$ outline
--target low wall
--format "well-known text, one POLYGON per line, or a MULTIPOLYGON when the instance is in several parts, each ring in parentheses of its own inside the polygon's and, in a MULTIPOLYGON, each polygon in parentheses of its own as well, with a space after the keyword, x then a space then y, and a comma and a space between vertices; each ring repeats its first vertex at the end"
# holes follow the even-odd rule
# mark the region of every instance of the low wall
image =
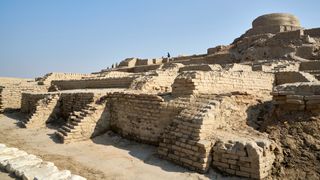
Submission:
POLYGON ((24 92, 23 94, 22 92, 21 105, 21 111, 22 113, 26 113, 28 114, 34 111, 37 103, 40 99, 44 99, 45 97, 49 95, 49 93, 40 93, 24 92))
POLYGON ((161 93, 170 92, 172 91, 172 87, 171 87, 174 81, 174 80, 178 75, 179 68, 183 66, 182 64, 172 63, 168 63, 164 65, 163 64, 161 68, 160 69, 152 71, 149 73, 139 77, 135 79, 132 83, 130 87, 130 89, 139 90, 141 90, 145 92, 154 93, 161 93))
POLYGON ((273 97, 274 102, 279 110, 290 111, 305 111, 320 112, 320 95, 293 95, 282 93, 284 94, 277 94, 275 93, 273 97))
POLYGON ((222 70, 222 67, 220 65, 216 65, 202 64, 194 64, 186 66, 180 68, 179 71, 180 73, 186 71, 218 71, 222 70))
POLYGON ((176 113, 174 109, 167 104, 164 99, 159 96, 152 94, 144 94, 122 93, 113 93, 107 96, 108 100, 106 101, 108 102, 107 107, 109 107, 111 114, 110 124, 112 129, 116 132, 127 138, 152 144, 158 144, 160 135, 162 134, 164 130, 169 124, 176 113))
POLYGON ((277 109, 281 110, 290 111, 310 111, 319 112, 320 110, 320 83, 293 83, 291 84, 285 84, 277 86, 272 93, 274 102, 276 105, 277 109))
POLYGON ((290 31, 277 33, 274 37, 274 38, 279 39, 300 39, 300 37, 304 35, 304 30, 300 29, 302 30, 290 31))
POLYGON ((253 67, 252 67, 254 71, 259 71, 275 73, 276 72, 282 72, 295 71, 299 71, 300 63, 297 62, 278 60, 277 61, 269 62, 264 62, 253 64, 253 67))
POLYGON ((312 37, 320 37, 320 28, 315 28, 311 29, 306 29, 304 32, 305 35, 308 35, 312 37))
POLYGON ((318 80, 312 75, 308 73, 300 72, 279 72, 275 74, 276 80, 276 85, 277 85, 288 83, 303 82, 318 82, 318 80))
POLYGON ((175 80, 172 86, 173 90, 172 92, 174 96, 187 95, 201 93, 214 94, 227 93, 239 91, 244 92, 251 94, 267 92, 271 92, 273 87, 274 80, 274 76, 273 74, 258 72, 236 72, 232 71, 208 72, 194 71, 192 72, 184 72, 179 75, 175 80))
POLYGON ((89 74, 85 74, 71 73, 58 73, 52 72, 54 73, 49 73, 43 76, 42 78, 38 78, 38 81, 37 81, 39 85, 50 85, 53 80, 69 80, 82 79, 84 77, 89 77, 93 75, 89 74))
POLYGON ((229 174, 250 178, 255 179, 262 179, 266 177, 271 173, 272 165, 275 159, 274 151, 275 147, 271 142, 267 140, 263 140, 259 141, 255 140, 236 138, 240 140, 235 140, 231 139, 229 140, 219 141, 214 145, 212 155, 213 157, 212 166, 220 170, 229 174))
POLYGON ((48 88, 48 86, 43 86, 37 85, 33 83, 19 83, 15 84, 5 85, 2 89, 0 99, 1 97, 1 101, 2 105, 0 111, 1 112, 7 110, 14 110, 19 109, 21 108, 21 104, 22 92, 47 92, 48 88))
POLYGON ((130 85, 135 78, 136 77, 121 77, 119 78, 113 78, 97 79, 93 79, 77 80, 57 81, 52 81, 52 86, 56 87, 60 90, 82 89, 88 89, 107 88, 129 88, 130 85))
POLYGON ((301 62, 300 67, 300 69, 298 70, 302 71, 315 70, 319 70, 320 68, 320 61, 312 61, 308 62, 301 62))

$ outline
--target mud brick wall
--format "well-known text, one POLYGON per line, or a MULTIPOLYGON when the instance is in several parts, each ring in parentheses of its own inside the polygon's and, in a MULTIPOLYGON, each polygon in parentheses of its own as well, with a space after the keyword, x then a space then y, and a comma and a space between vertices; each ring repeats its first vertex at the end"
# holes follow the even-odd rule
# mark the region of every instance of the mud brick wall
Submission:
POLYGON ((299 71, 300 63, 296 62, 288 61, 275 61, 271 63, 262 63, 254 64, 252 68, 253 68, 254 71, 273 72, 271 73, 280 72, 285 72, 292 71, 294 72, 299 71))
POLYGON ((284 84, 287 83, 304 82, 318 82, 318 80, 312 75, 308 73, 300 72, 279 72, 275 74, 276 80, 276 85, 284 84))
POLYGON ((41 86, 37 85, 34 83, 16 83, 12 84, 8 84, 3 87, 1 93, 1 101, 2 105, 0 111, 0 112, 6 110, 14 110, 19 109, 21 108, 21 104, 22 92, 47 92, 48 88, 48 86, 41 86))
POLYGON ((135 78, 136 77, 121 77, 119 78, 115 78, 95 79, 89 79, 77 80, 57 81, 52 81, 52 85, 57 87, 60 90, 82 89, 86 89, 105 88, 128 88, 132 82, 135 78))
POLYGON ((132 70, 128 72, 132 72, 137 73, 143 72, 147 72, 149 71, 158 69, 160 66, 161 65, 146 65, 144 66, 136 66, 131 69, 132 70))
POLYGON ((219 65, 215 65, 203 64, 193 65, 195 64, 191 65, 190 65, 182 67, 179 70, 179 72, 190 71, 212 71, 216 70, 218 71, 222 70, 222 67, 219 65))
POLYGON ((274 38, 279 39, 291 39, 289 40, 294 39, 300 39, 300 37, 304 35, 304 30, 300 29, 302 30, 290 31, 285 32, 277 33, 274 38))
POLYGON ((274 103, 278 106, 276 106, 279 110, 294 111, 306 111, 319 112, 320 110, 320 95, 297 95, 287 94, 283 92, 281 93, 273 93, 273 97, 274 103))
POLYGON ((165 132, 161 138, 158 150, 158 154, 163 158, 173 161, 175 163, 196 171, 203 173, 209 169, 211 161, 211 151, 213 143, 211 140, 207 140, 213 130, 221 125, 220 118, 220 102, 205 95, 202 97, 198 97, 182 100, 184 99, 174 101, 176 107, 182 107, 182 111, 178 115, 174 117, 172 122, 165 130, 165 132))
POLYGON ((258 72, 239 72, 229 71, 211 72, 207 72, 196 71, 192 72, 184 72, 179 75, 175 80, 172 86, 173 90, 172 91, 173 95, 178 96, 183 95, 203 93, 212 94, 216 94, 232 92, 240 91, 241 92, 245 92, 249 94, 256 93, 271 92, 274 82, 274 76, 273 74, 258 72))
POLYGON ((249 140, 241 140, 237 141, 231 140, 227 140, 219 141, 214 145, 212 155, 213 157, 212 166, 224 172, 234 175, 255 179, 263 179, 269 175, 275 158, 274 152, 276 146, 268 140, 255 141, 247 139, 249 140))
POLYGON ((296 94, 297 95, 320 95, 320 85, 319 83, 309 82, 301 82, 299 83, 290 83, 276 86, 274 89, 273 94, 275 94, 292 95, 296 94))
POLYGON ((40 99, 43 99, 49 95, 51 93, 36 93, 24 92, 22 93, 21 106, 21 112, 24 113, 30 113, 34 111, 37 103, 40 99))
POLYGON ((162 73, 157 75, 145 76, 141 77, 134 80, 130 87, 130 89, 139 90, 141 90, 145 92, 162 93, 166 92, 170 92, 172 91, 172 87, 171 87, 174 81, 178 74, 176 73, 162 73))
POLYGON ((319 83, 309 82, 302 82, 300 83, 293 83, 280 85, 275 87, 273 92, 272 93, 274 102, 279 110, 296 111, 306 111, 306 110, 310 111, 319 112, 320 110, 320 85, 319 83))
POLYGON ((320 68, 320 61, 311 61, 309 62, 301 62, 299 70, 302 71, 308 71, 306 72, 311 71, 312 73, 312 70, 317 70, 317 72, 320 68))
POLYGON ((111 117, 110 124, 112 129, 116 132, 127 138, 147 143, 154 144, 159 144, 159 138, 163 131, 169 124, 176 113, 174 108, 169 106, 161 97, 153 94, 148 94, 118 93, 113 93, 108 96, 108 106, 110 110, 111 117))
POLYGON ((311 29, 306 29, 304 32, 305 35, 308 35, 312 37, 320 37, 320 28, 315 28, 311 29))
POLYGON ((142 76, 138 78, 133 81, 130 87, 130 89, 139 90, 141 90, 145 92, 150 92, 157 93, 170 92, 172 91, 172 87, 171 87, 173 83, 175 78, 179 75, 178 74, 179 69, 184 65, 175 63, 171 63, 169 64, 164 65, 158 70, 152 71, 144 76, 142 76))
POLYGON ((81 79, 85 77, 89 77, 93 75, 87 74, 70 73, 49 73, 47 74, 41 78, 38 78, 38 84, 43 85, 43 84, 47 85, 51 85, 51 82, 54 80, 70 80, 81 79))

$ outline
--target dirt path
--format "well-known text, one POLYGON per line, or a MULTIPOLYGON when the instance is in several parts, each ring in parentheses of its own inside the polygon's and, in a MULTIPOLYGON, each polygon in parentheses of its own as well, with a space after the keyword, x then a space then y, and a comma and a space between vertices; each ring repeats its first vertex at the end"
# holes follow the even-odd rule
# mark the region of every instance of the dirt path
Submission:
POLYGON ((11 113, 13 114, 0 115, 0 142, 12 147, 16 147, 29 153, 37 155, 43 159, 49 161, 54 162, 59 169, 70 169, 72 173, 82 175, 90 180, 111 179, 115 179, 119 180, 126 179, 152 180, 163 179, 239 179, 220 175, 213 170, 210 170, 209 174, 203 175, 189 171, 179 166, 173 164, 165 160, 159 159, 156 154, 156 147, 138 143, 124 139, 112 133, 107 133, 92 140, 68 144, 63 144, 57 143, 53 134, 55 130, 51 128, 35 129, 29 129, 19 128, 16 124, 19 119, 24 118, 18 113, 11 113))

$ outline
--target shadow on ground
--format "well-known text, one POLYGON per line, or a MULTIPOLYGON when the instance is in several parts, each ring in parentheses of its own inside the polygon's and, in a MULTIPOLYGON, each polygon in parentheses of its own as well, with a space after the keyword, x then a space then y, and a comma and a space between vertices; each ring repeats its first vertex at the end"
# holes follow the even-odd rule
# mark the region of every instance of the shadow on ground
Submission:
MULTIPOLYGON (((130 155, 141 160, 142 161, 147 164, 159 167, 164 170, 169 172, 188 173, 196 173, 193 171, 191 171, 181 166, 175 164, 171 162, 160 158, 157 154, 157 147, 155 146, 144 144, 129 140, 123 138, 117 134, 111 131, 108 131, 108 132, 100 136, 91 139, 94 143, 102 145, 111 146, 113 146, 117 148, 127 150, 130 155)), ((211 179, 239 179, 238 177, 224 176, 220 174, 219 174, 214 170, 210 168, 209 172, 205 174, 202 175, 205 177, 211 179)))

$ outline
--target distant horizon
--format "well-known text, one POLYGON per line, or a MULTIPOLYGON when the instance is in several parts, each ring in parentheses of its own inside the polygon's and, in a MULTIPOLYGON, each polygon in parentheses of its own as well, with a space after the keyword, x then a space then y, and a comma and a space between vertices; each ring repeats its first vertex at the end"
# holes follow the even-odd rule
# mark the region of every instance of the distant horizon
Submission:
POLYGON ((206 53, 207 49, 219 45, 227 45, 251 28, 251 23, 255 18, 264 14, 275 13, 289 13, 298 17, 302 27, 307 29, 320 27, 320 13, 317 9, 320 5, 319 1, 312 0, 308 1, 294 1, 286 0, 282 1, 270 0, 259 1, 249 0, 243 2, 227 0, 223 2, 215 2, 211 0, 194 1, 190 0, 180 1, 171 1, 167 0, 157 1, 138 0, 134 1, 125 0, 113 1, 107 1, 97 0, 93 1, 75 0, 64 1, 60 0, 52 1, 29 0, 31 1, 3 0, 0 4, 0 22, 2 26, 0 30, 0 77, 19 78, 27 78, 32 79, 53 72, 89 73, 97 72, 130 57, 145 58, 158 58, 164 56, 169 52, 171 56, 201 54, 206 53))

